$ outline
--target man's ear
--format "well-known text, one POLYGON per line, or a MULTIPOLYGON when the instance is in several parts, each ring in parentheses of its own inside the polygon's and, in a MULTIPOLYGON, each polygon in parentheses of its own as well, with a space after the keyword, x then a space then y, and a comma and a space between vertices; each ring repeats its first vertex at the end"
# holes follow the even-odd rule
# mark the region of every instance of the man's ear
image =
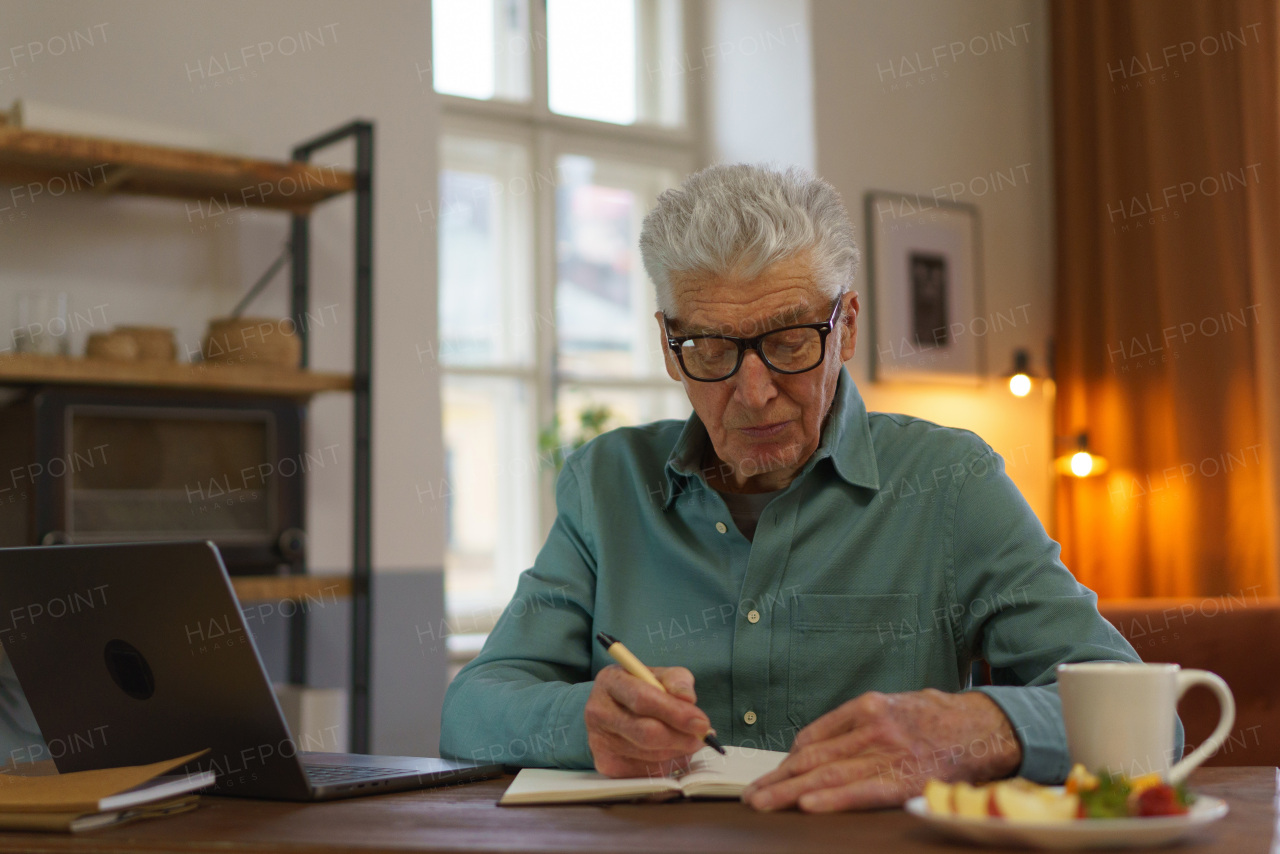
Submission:
POLYGON ((682 377, 679 367, 676 363, 675 357, 667 343, 667 335, 662 312, 658 311, 654 314, 657 321, 659 334, 659 347, 662 354, 665 368, 668 375, 673 381, 682 382, 682 377))
POLYGON ((847 301, 839 322, 848 330, 841 338, 841 361, 846 362, 853 357, 856 349, 857 337, 857 316, 860 310, 860 301, 858 292, 853 292, 847 297, 847 301))

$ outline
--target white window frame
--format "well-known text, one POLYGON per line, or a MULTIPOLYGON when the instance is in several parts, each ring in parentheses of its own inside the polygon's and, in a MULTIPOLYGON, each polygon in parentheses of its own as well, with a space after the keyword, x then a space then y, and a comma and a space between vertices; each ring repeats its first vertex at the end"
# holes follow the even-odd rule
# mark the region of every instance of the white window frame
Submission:
MULTIPOLYGON (((441 135, 476 136, 530 145, 533 175, 555 176, 557 159, 563 154, 577 154, 669 168, 680 178, 709 161, 703 73, 693 62, 658 71, 663 75, 677 74, 682 84, 684 123, 678 127, 647 123, 624 125, 556 114, 548 108, 546 7, 544 0, 525 0, 529 3, 531 76, 529 101, 486 100, 439 94, 441 135)), ((532 246, 534 267, 532 311, 542 320, 535 324, 533 361, 527 368, 440 365, 442 380, 446 377, 505 377, 533 383, 533 416, 539 430, 551 425, 555 410, 557 388, 563 383, 582 388, 673 391, 674 385, 665 375, 650 379, 556 374, 555 292, 557 273, 555 246, 555 193, 542 191, 535 193, 532 246)), ((703 4, 697 0, 682 0, 683 58, 701 56, 705 27, 703 4)), ((637 52, 637 76, 650 74, 657 53, 653 4, 637 0, 641 39, 637 52)), ((549 532, 556 515, 553 471, 542 471, 536 497, 536 550, 549 532)), ((487 633, 502 609, 494 607, 460 613, 450 609, 449 623, 465 633, 487 633)), ((655 347, 658 343, 656 325, 652 334, 655 347)))

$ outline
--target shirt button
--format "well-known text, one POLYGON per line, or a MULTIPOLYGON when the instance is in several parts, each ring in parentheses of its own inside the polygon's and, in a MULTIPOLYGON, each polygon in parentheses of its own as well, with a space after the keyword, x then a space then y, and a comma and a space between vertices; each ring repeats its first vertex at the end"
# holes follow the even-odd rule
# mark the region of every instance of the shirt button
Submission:
POLYGON ((744 715, 744 722, 748 725, 753 725, 757 720, 757 714, 753 711, 747 711, 744 715))
POLYGON ((723 534, 727 532, 727 526, 722 522, 717 522, 715 526, 716 530, 720 533, 723 534))
POLYGON ((758 623, 761 617, 760 613, 756 610, 751 610, 747 615, 748 621, 753 624, 758 623))

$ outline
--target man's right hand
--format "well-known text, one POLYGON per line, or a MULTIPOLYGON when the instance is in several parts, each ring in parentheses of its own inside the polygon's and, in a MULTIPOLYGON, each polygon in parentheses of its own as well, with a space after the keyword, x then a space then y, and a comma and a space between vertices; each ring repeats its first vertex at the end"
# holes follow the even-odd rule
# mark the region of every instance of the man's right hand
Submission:
POLYGON ((665 693, 629 674, 618 665, 611 665, 598 672, 584 712, 589 745, 597 770, 608 777, 665 776, 688 767, 689 757, 703 746, 703 738, 710 726, 708 717, 695 705, 694 679, 690 671, 681 667, 654 667, 653 672, 666 689, 665 693))

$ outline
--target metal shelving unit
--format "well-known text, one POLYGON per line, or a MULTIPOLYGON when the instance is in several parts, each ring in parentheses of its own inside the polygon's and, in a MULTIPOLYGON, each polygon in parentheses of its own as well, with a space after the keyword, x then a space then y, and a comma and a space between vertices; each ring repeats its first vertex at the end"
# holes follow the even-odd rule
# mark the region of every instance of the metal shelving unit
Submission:
MULTIPOLYGON (((354 399, 354 424, 353 539, 351 609, 351 681, 350 712, 351 750, 360 753, 369 753, 371 644, 371 505, 372 239, 373 125, 366 121, 355 121, 294 147, 292 155, 294 161, 306 163, 314 152, 351 138, 355 144, 355 235, 354 268, 355 313, 354 370, 351 380, 354 399)), ((309 214, 292 215, 292 277, 291 304, 294 317, 304 316, 309 306, 310 258, 310 229, 309 214)), ((305 685, 305 619, 296 620, 291 627, 291 680, 305 685)), ((309 366, 307 331, 301 327, 303 368, 309 366)))

